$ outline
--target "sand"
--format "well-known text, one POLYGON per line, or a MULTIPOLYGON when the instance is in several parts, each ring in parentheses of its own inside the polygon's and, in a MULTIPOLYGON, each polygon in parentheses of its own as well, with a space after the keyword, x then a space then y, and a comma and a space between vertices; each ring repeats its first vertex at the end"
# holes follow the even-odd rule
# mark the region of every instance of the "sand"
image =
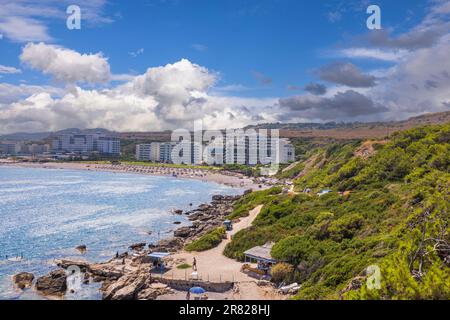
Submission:
MULTIPOLYGON (((242 263, 224 256, 223 253, 225 247, 231 240, 233 235, 240 231, 249 227, 262 209, 261 205, 250 211, 249 216, 243 218, 237 223, 233 224, 233 230, 227 232, 227 239, 222 241, 217 247, 203 252, 188 252, 184 251, 170 256, 176 263, 172 269, 167 272, 162 276, 171 279, 188 279, 194 270, 190 269, 185 270, 177 269, 176 265, 186 262, 192 265, 195 256, 197 263, 197 271, 199 278, 204 281, 217 282, 223 282, 227 281, 234 282, 235 286, 238 290, 226 292, 222 294, 216 293, 207 296, 211 299, 249 300, 283 299, 275 291, 272 287, 258 287, 256 279, 250 277, 241 271, 242 263)), ((161 299, 185 299, 185 294, 179 292, 174 295, 162 296, 161 299)))
POLYGON ((77 170, 100 171, 122 173, 131 173, 135 174, 173 177, 175 173, 177 178, 184 179, 193 179, 208 182, 212 182, 238 188, 246 189, 259 190, 267 188, 267 186, 255 183, 252 179, 241 175, 227 172, 219 173, 209 170, 203 169, 179 168, 164 166, 155 166, 133 165, 122 164, 118 165, 75 162, 47 162, 43 163, 21 162, 8 162, 0 160, 0 165, 19 167, 32 168, 58 169, 77 170))

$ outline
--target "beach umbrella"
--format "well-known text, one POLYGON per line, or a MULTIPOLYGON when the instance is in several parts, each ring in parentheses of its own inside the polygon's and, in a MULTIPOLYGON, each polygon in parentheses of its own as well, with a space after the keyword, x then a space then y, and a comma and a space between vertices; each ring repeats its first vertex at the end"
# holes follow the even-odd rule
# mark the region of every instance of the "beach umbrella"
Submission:
POLYGON ((194 287, 190 289, 190 292, 194 294, 203 294, 207 291, 206 290, 200 287, 194 287))

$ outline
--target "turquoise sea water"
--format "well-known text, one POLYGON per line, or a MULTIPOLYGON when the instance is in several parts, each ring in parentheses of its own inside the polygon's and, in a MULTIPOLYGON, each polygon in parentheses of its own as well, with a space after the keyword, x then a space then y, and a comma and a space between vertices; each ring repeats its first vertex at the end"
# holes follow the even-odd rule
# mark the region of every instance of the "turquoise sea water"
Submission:
MULTIPOLYGON (((238 194, 243 191, 213 183, 207 183, 195 180, 107 172, 0 167, 0 299, 29 299, 40 298, 30 290, 22 292, 13 288, 11 278, 13 274, 23 271, 33 272, 36 276, 42 275, 53 269, 52 262, 54 258, 68 258, 85 259, 91 261, 104 261, 110 259, 117 251, 124 252, 130 244, 138 242, 156 242, 160 239, 172 236, 172 231, 180 226, 173 225, 175 221, 180 221, 184 224, 188 224, 186 217, 169 213, 173 209, 191 210, 190 203, 194 206, 210 201, 213 194, 238 194), (83 255, 74 248, 81 244, 87 245, 87 252, 83 255), (20 261, 15 257, 23 257, 20 261)), ((99 298, 96 287, 91 286, 83 291, 77 298, 92 299, 99 298)))

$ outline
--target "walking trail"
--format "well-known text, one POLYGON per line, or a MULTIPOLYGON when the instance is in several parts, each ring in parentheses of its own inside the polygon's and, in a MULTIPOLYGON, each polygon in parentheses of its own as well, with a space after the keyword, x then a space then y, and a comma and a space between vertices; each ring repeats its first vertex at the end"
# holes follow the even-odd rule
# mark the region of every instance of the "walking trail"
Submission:
POLYGON ((189 279, 193 270, 189 269, 182 270, 175 267, 182 263, 189 263, 191 266, 195 256, 197 263, 197 270, 199 279, 206 281, 216 282, 233 281, 238 289, 233 295, 233 299, 257 299, 261 300, 268 299, 276 299, 276 294, 268 288, 258 287, 255 279, 241 272, 242 263, 224 256, 223 253, 226 245, 231 242, 232 236, 238 232, 251 226, 254 220, 260 212, 263 206, 261 205, 249 212, 249 216, 243 218, 237 223, 233 224, 233 230, 227 232, 227 239, 223 240, 217 247, 203 252, 181 252, 173 255, 174 267, 162 276, 175 279, 189 279))

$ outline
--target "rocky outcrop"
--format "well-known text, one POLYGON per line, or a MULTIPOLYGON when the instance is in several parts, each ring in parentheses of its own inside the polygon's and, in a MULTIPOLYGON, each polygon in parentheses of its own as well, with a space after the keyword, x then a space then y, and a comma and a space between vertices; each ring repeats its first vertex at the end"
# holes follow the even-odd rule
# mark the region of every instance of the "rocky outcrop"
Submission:
POLYGON ((59 269, 49 273, 49 274, 38 278, 36 281, 35 288, 38 292, 46 296, 56 296, 61 297, 65 294, 67 287, 66 281, 67 279, 66 273, 63 269, 59 269))
POLYGON ((174 236, 177 237, 186 238, 190 236, 191 234, 191 228, 189 227, 182 227, 174 231, 174 236))
MULTIPOLYGON (((223 224, 225 217, 233 212, 233 204, 240 196, 230 196, 214 195, 211 204, 203 204, 199 208, 185 212, 192 222, 192 226, 184 226, 174 231, 174 238, 160 240, 156 245, 150 244, 146 250, 146 243, 136 243, 129 247, 135 251, 132 256, 127 253, 119 254, 114 258, 104 263, 92 264, 83 261, 67 260, 57 260, 57 265, 61 268, 67 269, 76 265, 84 275, 85 281, 102 282, 101 290, 103 299, 110 300, 126 300, 137 299, 148 300, 155 299, 160 295, 171 293, 171 289, 165 284, 159 283, 152 279, 150 273, 152 262, 147 253, 154 251, 165 252, 176 252, 182 249, 186 243, 223 224)), ((66 275, 64 270, 59 269, 39 278, 36 282, 36 290, 47 296, 63 296, 66 290, 66 275)), ((180 209, 179 214, 184 213, 180 209)))
POLYGON ((184 244, 184 240, 182 238, 174 237, 175 238, 164 239, 160 241, 159 242, 156 246, 149 246, 149 247, 152 251, 167 252, 174 252, 178 251, 182 249, 184 244))
POLYGON ((80 251, 79 252, 84 254, 87 250, 87 246, 85 245, 80 245, 76 247, 76 250, 80 251))
POLYGON ((189 242, 199 237, 205 233, 217 227, 222 225, 227 215, 231 214, 233 210, 233 203, 241 197, 239 196, 213 195, 211 204, 202 204, 196 209, 189 212, 189 219, 192 223, 192 225, 188 227, 184 226, 174 231, 174 237, 182 238, 184 242, 189 242))
POLYGON ((26 288, 30 288, 34 279, 34 275, 31 273, 26 272, 22 272, 13 276, 13 282, 15 286, 22 290, 26 288))
POLYGON ((128 247, 132 250, 134 250, 138 251, 143 249, 146 245, 146 243, 142 242, 143 243, 139 243, 133 244, 130 246, 128 247))

